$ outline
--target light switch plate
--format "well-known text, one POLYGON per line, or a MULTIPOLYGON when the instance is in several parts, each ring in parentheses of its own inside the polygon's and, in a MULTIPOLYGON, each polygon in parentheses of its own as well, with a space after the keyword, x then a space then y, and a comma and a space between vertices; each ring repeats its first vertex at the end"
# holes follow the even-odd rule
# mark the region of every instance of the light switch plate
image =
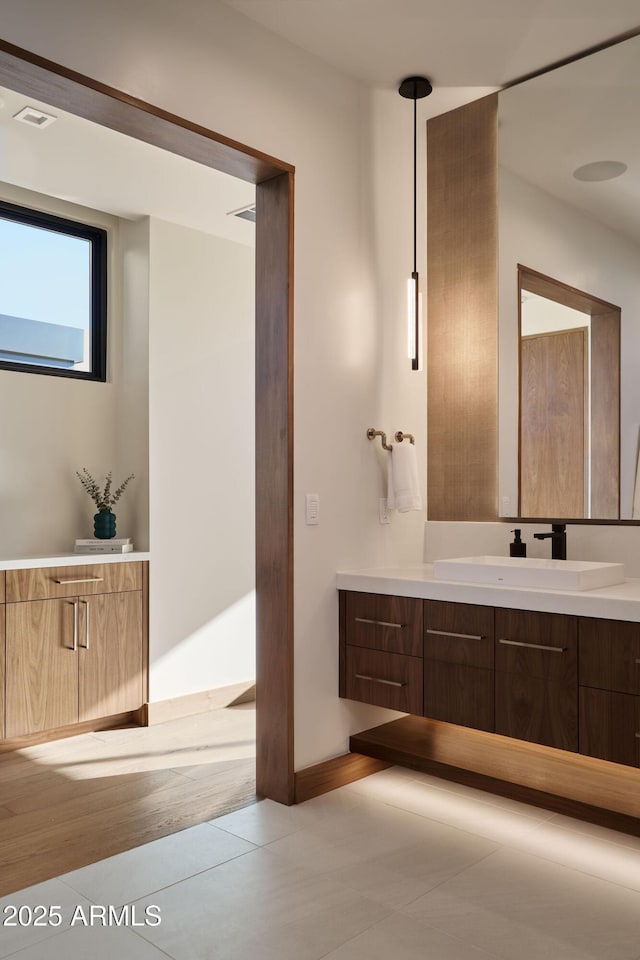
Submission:
POLYGON ((315 525, 319 524, 319 513, 320 505, 319 494, 315 493, 308 493, 305 498, 306 506, 305 521, 307 525, 315 525))

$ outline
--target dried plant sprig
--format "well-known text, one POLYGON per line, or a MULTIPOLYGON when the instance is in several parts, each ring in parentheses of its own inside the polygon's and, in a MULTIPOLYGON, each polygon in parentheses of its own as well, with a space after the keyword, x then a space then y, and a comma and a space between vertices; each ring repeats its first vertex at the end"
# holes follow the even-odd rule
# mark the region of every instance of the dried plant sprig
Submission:
POLYGON ((106 510, 110 510, 121 497, 129 482, 136 477, 134 474, 129 475, 117 489, 113 492, 111 491, 112 483, 112 471, 109 471, 105 478, 104 488, 101 490, 99 485, 85 466, 81 471, 75 471, 83 488, 92 499, 99 511, 106 510))

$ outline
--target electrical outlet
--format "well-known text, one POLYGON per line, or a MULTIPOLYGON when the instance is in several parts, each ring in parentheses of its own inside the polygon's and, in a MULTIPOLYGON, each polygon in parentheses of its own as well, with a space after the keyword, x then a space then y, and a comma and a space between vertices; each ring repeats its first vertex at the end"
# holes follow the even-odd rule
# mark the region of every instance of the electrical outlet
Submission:
POLYGON ((502 508, 501 515, 504 517, 509 517, 511 514, 511 504, 509 496, 502 496, 502 508))
POLYGON ((388 508, 388 500, 385 498, 379 498, 379 520, 380 524, 391 524, 391 519, 390 514, 388 508))

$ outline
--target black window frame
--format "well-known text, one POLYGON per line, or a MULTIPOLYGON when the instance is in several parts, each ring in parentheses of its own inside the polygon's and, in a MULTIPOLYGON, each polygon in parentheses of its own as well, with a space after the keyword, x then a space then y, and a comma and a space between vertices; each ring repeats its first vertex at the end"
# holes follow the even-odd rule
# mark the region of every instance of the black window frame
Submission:
POLYGON ((99 227, 39 210, 0 200, 0 218, 86 240, 91 244, 90 267, 90 322, 91 370, 81 370, 0 359, 0 369, 85 380, 106 382, 107 368, 107 231, 99 227))

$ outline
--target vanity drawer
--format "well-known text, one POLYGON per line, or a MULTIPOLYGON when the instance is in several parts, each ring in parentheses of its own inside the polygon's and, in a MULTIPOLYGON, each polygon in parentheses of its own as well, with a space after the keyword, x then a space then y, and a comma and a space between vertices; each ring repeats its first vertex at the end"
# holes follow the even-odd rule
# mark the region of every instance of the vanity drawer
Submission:
POLYGON ((87 564, 64 567, 50 567, 7 571, 6 594, 8 602, 61 598, 71 596, 110 593, 142 589, 142 562, 119 562, 104 564, 87 564))
POLYGON ((425 626, 424 649, 424 656, 434 660, 474 667, 492 669, 494 662, 494 608, 468 604, 426 600, 424 611, 425 626))
POLYGON ((577 684, 577 618, 573 616, 514 610, 495 609, 495 667, 497 671, 562 682, 570 685, 577 684))
POLYGON ((419 658, 349 646, 346 651, 346 676, 345 697, 351 699, 412 714, 423 715, 423 661, 419 658))
POLYGON ((580 656, 579 679, 580 685, 625 693, 640 694, 640 624, 636 623, 590 618, 579 618, 579 644, 580 656))
POLYGON ((580 687, 579 696, 579 749, 580 753, 601 759, 633 766, 640 766, 640 697, 622 693, 617 693, 586 687, 580 687))
POLYGON ((354 592, 344 592, 343 630, 345 642, 349 645, 387 652, 421 657, 423 652, 423 601, 419 599, 354 592))

